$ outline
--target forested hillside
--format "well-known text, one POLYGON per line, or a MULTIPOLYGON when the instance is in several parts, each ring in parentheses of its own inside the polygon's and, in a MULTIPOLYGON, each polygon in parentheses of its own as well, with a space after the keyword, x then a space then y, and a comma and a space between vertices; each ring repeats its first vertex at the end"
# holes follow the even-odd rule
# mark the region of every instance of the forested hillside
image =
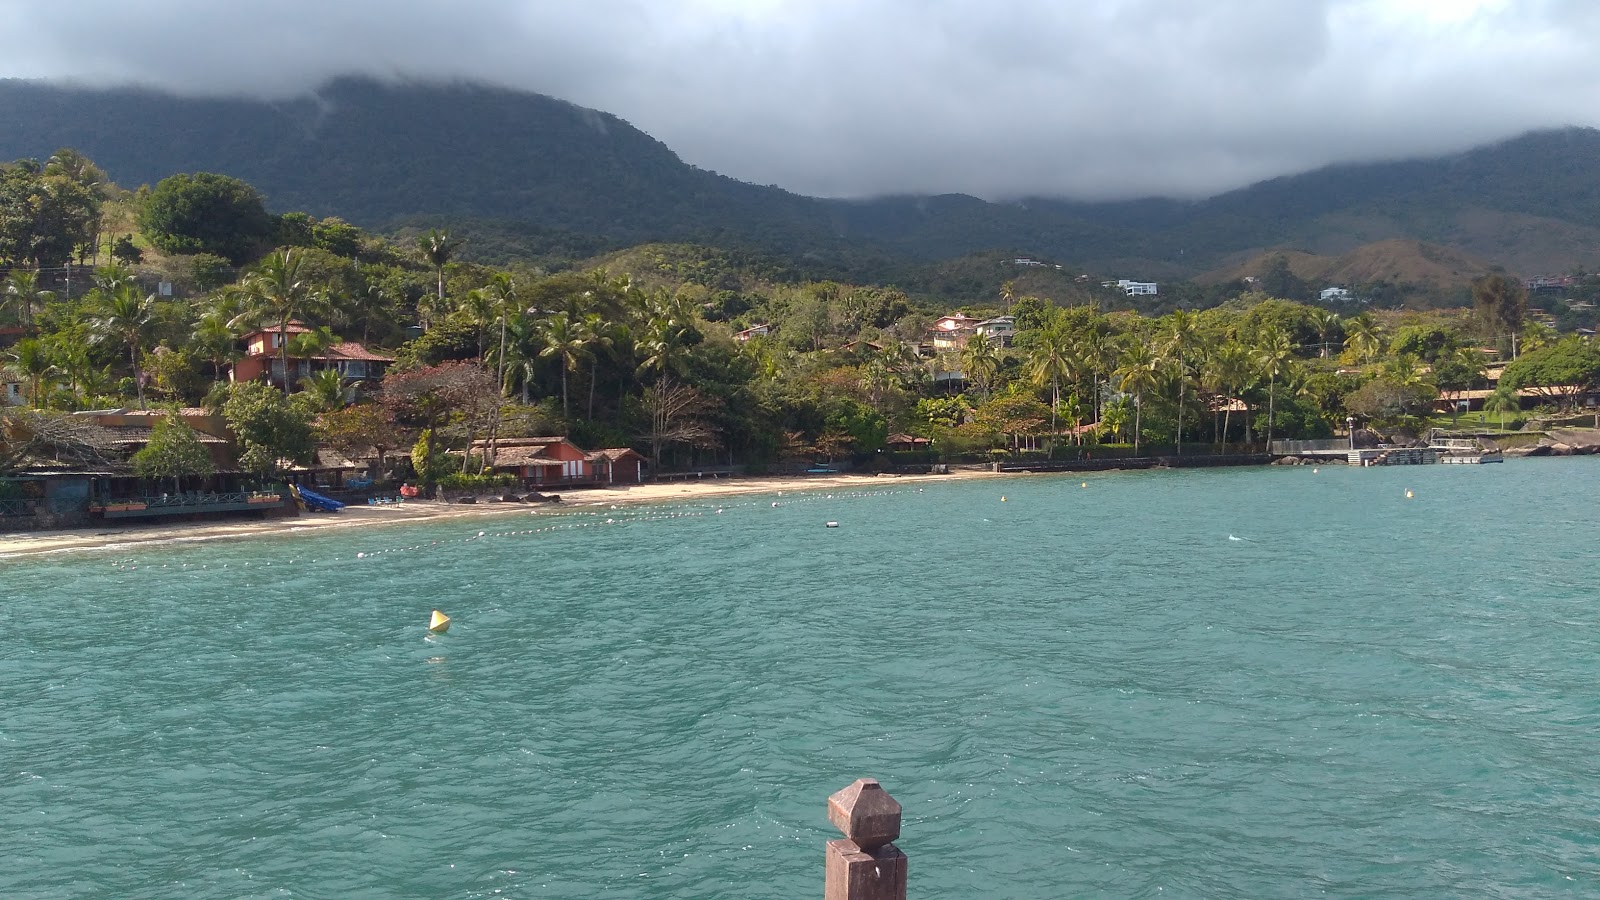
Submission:
MULTIPOLYGON (((1600 352, 1570 330, 1593 325, 1600 278, 1557 280, 1569 300, 1527 296, 1521 282, 1493 272, 1472 281, 1473 312, 1376 311, 1354 298, 1335 311, 1292 301, 1309 290, 1311 256, 1277 254, 1253 281, 1169 285, 1156 297, 1132 297, 1064 261, 991 252, 900 269, 900 281, 818 278, 808 257, 681 243, 646 243, 614 249, 557 231, 529 230, 548 256, 487 265, 467 258, 461 237, 447 229, 410 227, 402 238, 376 235, 338 219, 268 211, 255 187, 220 173, 176 173, 141 191, 120 189, 92 159, 69 149, 0 166, 0 397, 0 470, 87 463, 153 478, 204 477, 212 460, 176 412, 138 454, 88 443, 71 410, 207 405, 226 419, 243 472, 267 485, 320 450, 368 460, 379 481, 497 486, 494 439, 563 434, 585 447, 636 448, 658 469, 707 466, 791 467, 848 460, 868 469, 909 462, 1142 454, 1155 446, 1188 453, 1256 448, 1273 437, 1323 437, 1349 418, 1414 434, 1430 422, 1441 393, 1486 386, 1486 347, 1511 356, 1497 408, 1517 419, 1520 386, 1600 384, 1600 352)), ((1372 251, 1371 264, 1390 267, 1399 256, 1372 251)), ((1435 253, 1439 266, 1475 264, 1435 253)))
POLYGON ((744 183, 687 165, 664 145, 616 117, 535 94, 469 85, 390 85, 345 78, 291 102, 185 99, 144 91, 64 88, 14 80, 0 82, 0 159, 47 156, 62 147, 75 147, 97 161, 117 183, 135 187, 183 171, 213 171, 240 177, 262 190, 272 211, 301 210, 386 230, 421 217, 475 233, 476 253, 525 258, 659 241, 683 241, 775 252, 837 274, 893 280, 904 260, 941 260, 992 250, 1048 257, 1080 269, 1144 278, 1189 277, 1276 247, 1337 256, 1363 244, 1401 238, 1441 244, 1524 275, 1600 266, 1600 132, 1585 128, 1543 132, 1444 159, 1340 166, 1263 183, 1198 202, 1158 200, 1087 204, 1043 198, 998 204, 958 195, 829 202, 744 183))

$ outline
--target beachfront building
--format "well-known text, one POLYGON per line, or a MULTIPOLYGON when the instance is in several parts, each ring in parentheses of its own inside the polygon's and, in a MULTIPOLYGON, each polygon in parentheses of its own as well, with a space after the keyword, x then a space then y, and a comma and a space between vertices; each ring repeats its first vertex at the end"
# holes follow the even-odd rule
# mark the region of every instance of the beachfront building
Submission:
MULTIPOLYGON (((301 380, 322 371, 333 369, 339 371, 347 383, 380 380, 393 362, 393 357, 374 352, 357 342, 336 341, 325 349, 309 355, 288 357, 290 388, 297 386, 301 380)), ((276 326, 256 330, 244 335, 245 356, 232 366, 230 380, 237 382, 264 379, 281 388, 284 382, 282 351, 285 344, 293 341, 296 336, 311 333, 312 329, 300 322, 295 321, 280 329, 276 326)))
POLYGON ((588 453, 591 474, 598 484, 638 484, 643 482, 647 460, 645 456, 629 448, 611 448, 588 453))
POLYGON ((494 441, 492 454, 489 441, 480 440, 472 443, 469 452, 484 458, 487 471, 515 475, 530 487, 591 485, 596 483, 588 453, 563 436, 543 437, 505 438, 494 441))

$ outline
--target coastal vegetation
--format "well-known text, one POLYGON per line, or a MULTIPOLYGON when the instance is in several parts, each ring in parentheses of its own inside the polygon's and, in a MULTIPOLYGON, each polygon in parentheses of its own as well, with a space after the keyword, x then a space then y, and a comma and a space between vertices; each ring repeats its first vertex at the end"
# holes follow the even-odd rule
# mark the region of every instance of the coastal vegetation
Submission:
MULTIPOLYGON (((333 218, 265 213, 255 188, 235 179, 199 173, 171 176, 150 189, 121 190, 82 154, 65 149, 48 160, 0 165, 0 360, 29 410, 5 412, 12 432, 34 434, 52 413, 127 406, 207 406, 227 419, 244 469, 268 479, 286 465, 306 462, 318 444, 428 482, 479 475, 486 461, 468 450, 474 441, 560 433, 585 446, 634 446, 660 468, 715 465, 769 466, 849 458, 871 467, 891 460, 1223 452, 1282 438, 1329 437, 1352 417, 1382 429, 1420 431, 1451 392, 1488 388, 1488 364, 1509 360, 1501 385, 1509 389, 1600 384, 1600 357, 1586 341, 1556 334, 1553 314, 1510 277, 1494 272, 1473 282, 1471 308, 1405 312, 1344 300, 1327 308, 1274 295, 1270 288, 1294 289, 1286 273, 1202 287, 1177 283, 1143 312, 1096 274, 1049 267, 1047 281, 998 254, 969 269, 902 283, 815 279, 803 261, 694 245, 649 244, 578 258, 478 262, 459 234, 439 226, 380 236, 333 218), (273 349, 279 373, 338 344, 361 345, 394 360, 383 378, 351 378, 330 369, 299 379, 232 381, 247 333, 281 334, 273 349), (974 320, 1014 324, 935 340, 937 317, 959 311, 974 320), (955 277, 966 299, 954 309, 930 283, 955 277)), ((193 447, 169 424, 141 465, 160 478, 200 474, 193 447)), ((1600 292, 1600 279, 1577 277, 1562 302, 1586 303, 1600 292)), ((1559 406, 1570 395, 1552 390, 1544 402, 1559 406)))

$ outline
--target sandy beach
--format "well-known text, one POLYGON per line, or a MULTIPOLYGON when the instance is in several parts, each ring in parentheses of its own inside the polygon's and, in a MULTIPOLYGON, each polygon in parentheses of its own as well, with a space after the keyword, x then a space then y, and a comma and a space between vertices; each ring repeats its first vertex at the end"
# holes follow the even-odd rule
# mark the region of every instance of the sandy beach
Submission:
POLYGON ((722 478, 581 489, 564 492, 560 504, 450 503, 434 501, 412 501, 390 506, 349 506, 335 514, 305 514, 289 518, 178 523, 106 523, 102 527, 65 530, 0 533, 0 559, 38 554, 116 548, 155 542, 205 541, 343 528, 366 528, 438 520, 520 515, 542 511, 553 513, 596 505, 642 504, 779 491, 870 489, 902 484, 979 477, 998 477, 982 471, 963 470, 944 475, 850 475, 758 478, 722 478))

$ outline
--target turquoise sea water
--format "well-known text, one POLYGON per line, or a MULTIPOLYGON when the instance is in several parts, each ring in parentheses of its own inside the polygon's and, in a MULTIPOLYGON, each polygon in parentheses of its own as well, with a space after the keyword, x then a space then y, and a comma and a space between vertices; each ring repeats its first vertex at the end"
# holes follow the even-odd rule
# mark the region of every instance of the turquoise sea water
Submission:
POLYGON ((1600 612, 1595 505, 1600 461, 1553 459, 1474 468, 1224 470, 1000 479, 771 496, 545 518, 531 515, 365 531, 0 560, 6 626, 0 664, 0 896, 787 898, 821 895, 826 795, 860 776, 876 776, 904 806, 912 895, 921 898, 1392 896, 1593 896, 1600 892, 1600 612), (435 605, 455 618, 449 634, 429 638, 423 625, 435 605))

